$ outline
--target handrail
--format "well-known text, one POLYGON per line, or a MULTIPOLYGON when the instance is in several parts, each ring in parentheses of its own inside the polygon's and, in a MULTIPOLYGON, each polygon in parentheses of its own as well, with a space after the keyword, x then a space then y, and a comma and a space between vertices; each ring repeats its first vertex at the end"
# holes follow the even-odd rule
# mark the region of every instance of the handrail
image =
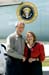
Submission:
POLYGON ((0 7, 10 6, 19 5, 23 4, 23 2, 16 2, 18 3, 14 2, 12 3, 8 3, 0 4, 0 7))

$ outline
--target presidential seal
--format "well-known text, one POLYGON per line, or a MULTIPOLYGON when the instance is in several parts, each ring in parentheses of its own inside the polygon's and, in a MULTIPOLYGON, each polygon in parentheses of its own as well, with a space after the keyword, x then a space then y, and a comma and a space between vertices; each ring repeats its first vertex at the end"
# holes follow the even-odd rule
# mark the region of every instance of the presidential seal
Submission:
POLYGON ((23 21, 26 23, 31 23, 32 22, 37 18, 38 12, 36 5, 30 2, 25 2, 21 5, 19 5, 16 11, 16 14, 18 18, 18 20, 23 21))

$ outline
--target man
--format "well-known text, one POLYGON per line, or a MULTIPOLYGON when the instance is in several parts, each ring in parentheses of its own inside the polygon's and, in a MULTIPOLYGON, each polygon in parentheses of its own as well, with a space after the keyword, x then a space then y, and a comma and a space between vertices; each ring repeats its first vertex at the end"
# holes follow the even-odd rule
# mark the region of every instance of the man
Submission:
POLYGON ((5 75, 22 75, 22 62, 24 51, 24 47, 25 43, 23 38, 22 33, 24 30, 25 25, 24 22, 17 22, 15 26, 16 28, 16 32, 12 33, 9 37, 8 35, 7 42, 7 54, 8 56, 6 64, 6 71, 5 75))

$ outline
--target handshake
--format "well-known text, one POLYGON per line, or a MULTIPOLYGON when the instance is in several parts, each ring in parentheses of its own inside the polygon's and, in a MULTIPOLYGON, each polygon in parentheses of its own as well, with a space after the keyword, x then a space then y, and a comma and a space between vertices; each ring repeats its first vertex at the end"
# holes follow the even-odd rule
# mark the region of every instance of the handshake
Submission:
MULTIPOLYGON (((32 63, 33 59, 35 62, 35 59, 31 58, 29 58, 28 61, 30 63, 32 63)), ((26 61, 26 57, 23 56, 22 61, 25 62, 26 61)))
MULTIPOLYGON (((30 58, 29 57, 28 62, 31 63, 34 61, 39 61, 39 58, 30 58)), ((23 56, 22 61, 25 62, 26 61, 26 57, 23 56)))

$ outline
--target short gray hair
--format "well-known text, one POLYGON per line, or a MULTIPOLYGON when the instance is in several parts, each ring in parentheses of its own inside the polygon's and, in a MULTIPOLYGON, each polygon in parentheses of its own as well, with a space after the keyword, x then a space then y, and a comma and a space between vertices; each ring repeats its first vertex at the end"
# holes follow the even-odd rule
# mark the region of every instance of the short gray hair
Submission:
POLYGON ((20 24, 23 24, 25 27, 25 23, 22 21, 18 21, 15 23, 15 27, 16 27, 20 24))

